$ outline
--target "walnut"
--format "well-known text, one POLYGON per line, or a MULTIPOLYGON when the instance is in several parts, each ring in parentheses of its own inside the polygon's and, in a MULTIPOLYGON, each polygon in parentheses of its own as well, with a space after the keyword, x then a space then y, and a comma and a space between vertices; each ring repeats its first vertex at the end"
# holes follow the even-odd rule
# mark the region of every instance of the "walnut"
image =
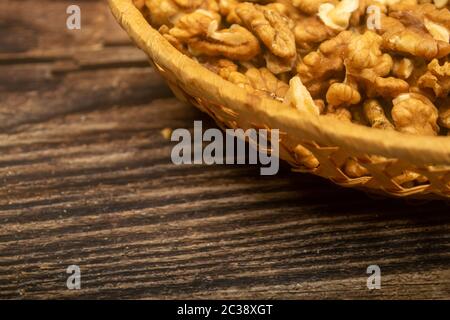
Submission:
POLYGON ((274 55, 281 58, 286 59, 294 57, 297 55, 294 35, 289 26, 292 22, 285 16, 274 10, 269 9, 263 6, 251 4, 246 2, 238 5, 235 10, 237 14, 247 28, 253 31, 257 36, 274 55))
POLYGON ((351 158, 346 161, 346 162, 344 166, 344 173, 351 178, 359 178, 365 176, 369 174, 369 171, 359 163, 356 159, 352 158, 351 158))
POLYGON ((228 76, 227 80, 249 91, 250 92, 254 92, 253 88, 248 78, 243 74, 239 72, 235 71, 229 73, 228 76))
POLYGON ((278 75, 279 74, 288 72, 292 70, 295 65, 297 61, 297 57, 293 56, 295 57, 284 59, 280 58, 268 51, 268 52, 264 53, 264 60, 265 58, 267 68, 273 73, 278 75))
POLYGON ((176 23, 176 21, 186 14, 194 11, 197 9, 203 9, 212 12, 218 12, 219 8, 215 0, 153 0, 149 1, 145 1, 145 5, 148 10, 149 14, 149 19, 152 24, 158 28, 163 25, 171 26, 176 23))
POLYGON ((238 71, 238 66, 230 60, 218 58, 211 58, 209 57, 205 60, 200 58, 200 62, 207 68, 212 71, 216 73, 223 78, 252 93, 256 93, 249 79, 242 73, 238 71))
POLYGON ((204 66, 215 73, 216 73, 222 77, 222 78, 227 79, 229 78, 231 73, 233 72, 237 72, 238 70, 238 65, 237 65, 233 62, 227 59, 219 58, 208 58, 206 59, 199 59, 199 62, 204 66))
POLYGON ((368 97, 375 97, 380 96, 386 98, 391 98, 396 96, 402 93, 408 92, 409 86, 408 82, 394 77, 386 77, 388 78, 380 77, 373 77, 373 73, 370 71, 366 72, 365 70, 362 77, 364 80, 366 88, 366 93, 368 97))
POLYGON ((414 70, 414 64, 412 60, 408 58, 403 58, 399 59, 395 59, 394 62, 392 73, 398 78, 406 80, 406 79, 410 78, 414 70))
POLYGON ((294 150, 296 160, 304 166, 309 169, 314 169, 318 167, 320 163, 319 162, 312 152, 308 150, 308 149, 301 145, 297 145, 294 150))
POLYGON ((226 21, 231 24, 238 24, 242 23, 240 19, 237 15, 235 11, 236 8, 239 3, 239 1, 235 0, 219 0, 219 11, 222 16, 226 17, 226 21))
MULTIPOLYGON (((168 34, 182 44, 186 44, 190 53, 195 56, 201 55, 214 56, 222 56, 231 59, 249 60, 256 56, 260 50, 258 40, 246 29, 238 25, 233 25, 228 29, 218 30, 219 25, 221 18, 219 14, 201 9, 195 11, 184 15, 175 23, 173 28, 169 30, 168 34)), ((176 46, 179 47, 178 43, 174 43, 173 39, 168 36, 165 37, 176 46)))
POLYGON ((286 94, 285 98, 284 103, 288 105, 296 108, 299 110, 305 111, 310 114, 315 115, 320 115, 320 108, 316 105, 309 92, 303 84, 300 77, 296 76, 291 79, 289 85, 289 89, 286 94))
POLYGON ((305 56, 298 64, 296 69, 303 82, 311 93, 313 97, 318 97, 325 94, 332 83, 336 82, 340 82, 344 80, 345 74, 344 58, 347 47, 354 34, 350 31, 345 31, 340 33, 335 37, 322 43, 317 51, 314 51, 305 56))
POLYGON ((363 106, 363 109, 365 116, 372 128, 376 128, 386 130, 394 130, 394 126, 392 124, 386 116, 384 109, 378 101, 374 99, 366 101, 363 106))
POLYGON ((449 30, 443 26, 440 25, 430 20, 426 19, 425 18, 424 23, 424 24, 429 33, 432 35, 435 40, 442 41, 448 43, 449 43, 450 37, 449 30))
POLYGON ((172 26, 175 21, 178 17, 184 13, 180 7, 176 5, 175 1, 169 0, 155 0, 151 1, 145 1, 145 4, 149 12, 149 19, 152 24, 157 27, 164 25, 172 26))
POLYGON ((436 40, 449 43, 450 13, 450 11, 446 9, 439 10, 436 6, 428 3, 419 5, 400 3, 395 5, 391 6, 389 15, 397 19, 407 27, 411 27, 415 29, 424 29, 436 40))
POLYGON ((450 98, 447 97, 443 102, 443 105, 440 106, 439 111, 439 124, 444 127, 448 129, 450 129, 450 98))
MULTIPOLYGON (((408 82, 410 86, 410 92, 422 92, 422 94, 430 96, 424 91, 429 91, 429 89, 425 90, 419 87, 419 79, 427 72, 429 63, 424 58, 416 57, 405 58, 395 57, 394 64, 392 71, 393 75, 408 82), (403 78, 408 75, 408 78, 403 78), (404 61, 407 60, 407 62, 404 61)), ((430 100, 434 100, 434 98, 430 97, 430 100)), ((429 92, 432 93, 432 91, 429 92)))
POLYGON ((344 83, 335 83, 330 86, 327 92, 326 97, 328 103, 334 106, 346 106, 358 104, 361 100, 361 96, 358 91, 354 86, 344 83))
POLYGON ((441 58, 447 56, 450 52, 450 44, 447 42, 434 39, 432 35, 425 30, 417 28, 407 28, 398 20, 391 17, 383 16, 381 20, 381 31, 383 39, 383 48, 387 50, 394 51, 399 53, 422 57, 430 60, 436 58, 441 58))
POLYGON ((450 12, 448 8, 440 7, 435 5, 429 4, 424 4, 420 6, 415 10, 423 13, 425 19, 427 19, 438 25, 443 27, 447 29, 447 33, 450 28, 450 12))
POLYGON ((438 97, 445 97, 449 94, 450 90, 450 62, 446 62, 441 66, 438 59, 433 59, 428 66, 428 71, 419 79, 418 84, 420 88, 428 88, 433 90, 434 94, 438 97))
POLYGON ((437 135, 439 128, 437 124, 438 111, 431 101, 429 101, 426 97, 419 94, 411 93, 407 93, 399 96, 393 100, 392 117, 394 121, 395 127, 398 131, 411 134, 432 135, 437 135))
POLYGON ((215 58, 209 58, 207 59, 200 59, 199 62, 207 68, 221 76, 221 77, 234 83, 242 87, 255 94, 264 96, 276 99, 283 100, 290 86, 281 81, 266 68, 259 68, 251 67, 244 73, 239 72, 239 67, 233 62, 227 59, 215 58))
POLYGON ((407 170, 402 173, 402 174, 397 176, 393 178, 393 181, 405 188, 411 188, 417 185, 418 184, 423 184, 428 182, 428 178, 419 174, 418 173, 407 170))
POLYGON ((388 54, 384 54, 381 49, 382 38, 372 31, 367 31, 361 35, 354 35, 349 43, 345 61, 347 67, 357 70, 372 69, 382 76, 387 75, 392 67, 393 62, 391 57, 388 54))
POLYGON ((177 49, 181 52, 187 55, 190 55, 186 45, 178 39, 170 34, 170 30, 168 26, 164 25, 163 25, 159 28, 159 32, 163 35, 163 37, 167 40, 177 49))
POLYGON ((343 107, 339 107, 335 108, 334 106, 330 105, 328 105, 327 110, 325 115, 326 117, 330 117, 337 120, 345 122, 352 122, 352 113, 348 109, 343 107))
POLYGON ((351 15, 355 11, 359 8, 359 0, 342 0, 335 5, 331 3, 324 3, 319 6, 319 11, 318 15, 324 24, 329 27, 335 30, 340 31, 346 30, 349 26, 351 15))
POLYGON ((214 24, 217 30, 218 23, 220 23, 221 16, 219 14, 210 12, 202 9, 198 9, 192 13, 184 15, 177 21, 172 29, 168 33, 183 43, 195 37, 203 37, 208 35, 209 28, 214 24))
POLYGON ((347 76, 355 79, 360 82, 366 90, 369 97, 374 97, 378 96, 387 97, 394 97, 404 92, 408 92, 409 85, 406 81, 392 77, 386 77, 390 72, 393 66, 393 59, 387 54, 382 53, 381 49, 382 39, 379 35, 371 31, 367 31, 362 35, 353 36, 348 47, 345 62, 347 76))
POLYGON ((316 16, 312 16, 310 17, 305 17, 299 20, 297 20, 294 28, 294 32, 296 43, 299 48, 307 49, 308 50, 320 43, 333 37, 339 32, 327 26, 316 16))
POLYGON ((285 97, 287 92, 289 89, 289 85, 281 81, 266 68, 261 68, 259 69, 255 68, 251 68, 244 74, 249 80, 252 87, 265 93, 269 96, 275 98, 279 98, 281 99, 285 97))
POLYGON ((207 37, 203 38, 193 38, 188 41, 188 45, 190 52, 194 55, 222 56, 232 60, 250 60, 260 53, 260 49, 258 41, 253 35, 253 34, 246 29, 238 25, 233 25, 229 28, 216 31, 212 28, 209 29, 207 37))

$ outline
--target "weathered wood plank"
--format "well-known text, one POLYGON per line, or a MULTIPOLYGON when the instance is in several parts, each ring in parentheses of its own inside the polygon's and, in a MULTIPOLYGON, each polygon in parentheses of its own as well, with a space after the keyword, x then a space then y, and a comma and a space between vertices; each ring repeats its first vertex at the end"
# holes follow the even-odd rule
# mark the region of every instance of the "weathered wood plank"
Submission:
POLYGON ((286 166, 276 178, 258 177, 258 168, 250 166, 222 167, 178 167, 170 164, 170 145, 159 132, 165 127, 191 127, 194 119, 205 119, 203 115, 171 99, 153 101, 150 105, 93 110, 21 126, 20 132, 0 136, 0 174, 2 178, 0 209, 0 284, 3 297, 116 297, 178 298, 183 297, 254 298, 411 297, 447 297, 449 290, 450 243, 448 207, 443 203, 420 206, 408 206, 399 201, 370 199, 359 192, 338 188, 316 177, 290 174, 286 166), (365 268, 372 263, 380 264, 386 275, 386 286, 378 293, 370 293, 365 287, 365 268), (83 290, 77 293, 64 289, 65 267, 74 262, 83 269, 83 290), (159 115, 159 122, 151 121, 159 115))
POLYGON ((0 54, 0 131, 9 130, 22 124, 95 107, 107 107, 113 105, 140 103, 156 98, 169 96, 169 91, 157 74, 150 68, 145 54, 131 45, 127 37, 114 21, 104 1, 78 1, 82 14, 82 30, 67 30, 65 22, 67 17, 66 8, 73 2, 67 1, 46 1, 38 6, 32 1, 3 1, 0 5, 0 20, 5 25, 0 30, 1 47, 0 54), (34 41, 27 44, 26 48, 21 47, 27 38, 27 30, 32 31, 34 41), (10 28, 17 30, 13 38, 10 28))
POLYGON ((129 44, 128 36, 121 31, 119 26, 115 22, 103 0, 86 0, 68 1, 40 0, 38 5, 34 0, 5 0, 0 2, 0 53, 16 53, 34 51, 39 52, 66 49, 106 45, 129 44), (81 30, 68 30, 66 26, 67 15, 66 10, 68 5, 77 4, 81 10, 81 30))
POLYGON ((42 69, 30 77, 27 77, 29 67, 15 66, 2 74, 10 79, 2 87, 13 86, 17 89, 2 93, 0 108, 0 130, 11 130, 19 125, 32 122, 36 122, 59 115, 95 108, 102 108, 116 105, 137 104, 145 102, 155 98, 168 97, 170 92, 152 68, 131 68, 94 70, 72 71, 61 74, 51 73, 51 69, 42 69), (24 91, 19 88, 27 87, 24 91))

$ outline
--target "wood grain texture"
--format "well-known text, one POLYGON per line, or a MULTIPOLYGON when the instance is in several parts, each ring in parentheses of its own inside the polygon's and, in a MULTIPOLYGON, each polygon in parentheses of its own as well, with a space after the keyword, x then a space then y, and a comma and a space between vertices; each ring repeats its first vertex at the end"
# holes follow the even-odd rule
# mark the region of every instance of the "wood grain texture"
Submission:
POLYGON ((450 299, 450 217, 448 204, 441 202, 421 204, 383 198, 371 198, 360 192, 337 187, 317 177, 291 173, 286 165, 276 177, 260 177, 258 166, 174 166, 170 160, 171 143, 161 135, 162 128, 193 128, 193 120, 202 120, 210 126, 215 126, 206 116, 174 99, 163 82, 147 64, 145 56, 128 43, 126 35, 116 27, 103 1, 76 1, 82 8, 82 31, 65 30, 65 8, 73 1, 23 1, 3 0, 0 6, 0 298, 204 298, 286 298, 290 299, 351 298, 427 298, 450 299), (366 288, 366 267, 377 263, 382 269, 382 290, 370 291, 366 288), (72 264, 80 265, 82 276, 82 290, 67 290, 65 269, 72 264), (28 13, 34 10, 40 17, 31 20, 28 13))

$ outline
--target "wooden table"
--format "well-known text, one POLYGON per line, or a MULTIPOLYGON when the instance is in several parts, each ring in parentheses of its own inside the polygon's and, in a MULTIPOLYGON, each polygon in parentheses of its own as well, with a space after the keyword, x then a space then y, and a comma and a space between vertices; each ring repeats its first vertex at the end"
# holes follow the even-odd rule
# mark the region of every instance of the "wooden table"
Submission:
POLYGON ((286 165, 276 177, 260 177, 258 166, 174 166, 170 160, 171 143, 160 133, 163 128, 193 128, 193 120, 202 120, 214 127, 205 115, 175 100, 163 82, 148 64, 144 55, 130 44, 127 36, 116 25, 105 3, 100 1, 2 0, 0 7, 0 298, 290 298, 450 298, 450 209, 444 202, 411 204, 401 200, 368 197, 362 192, 340 188, 322 179, 308 175, 290 173, 286 165), (65 28, 67 5, 77 3, 82 9, 82 29, 70 31, 65 28), (381 266, 382 290, 368 290, 366 268, 373 264, 381 266), (77 264, 81 271, 81 290, 68 290, 66 267, 77 264))

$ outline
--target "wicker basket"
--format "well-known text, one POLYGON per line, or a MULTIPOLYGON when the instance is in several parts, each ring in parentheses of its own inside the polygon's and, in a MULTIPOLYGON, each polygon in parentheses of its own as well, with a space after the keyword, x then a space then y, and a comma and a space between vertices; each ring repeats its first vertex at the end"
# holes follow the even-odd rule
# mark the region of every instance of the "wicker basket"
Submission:
POLYGON ((450 137, 427 137, 406 135, 401 133, 378 130, 354 124, 334 121, 325 117, 314 117, 283 105, 277 101, 250 94, 245 90, 225 80, 178 51, 161 36, 158 31, 152 28, 131 0, 108 0, 115 17, 133 40, 148 56, 155 67, 165 79, 178 98, 191 103, 210 115, 222 128, 278 128, 280 132, 280 157, 288 162, 295 171, 312 173, 328 179, 342 186, 360 188, 370 191, 401 197, 450 199, 450 137), (316 169, 306 169, 298 160, 296 149, 299 145, 307 147, 321 163, 316 169), (350 156, 367 169, 369 174, 363 177, 354 179, 346 175, 341 169, 350 156), (410 187, 405 187, 397 183, 395 177, 402 175, 406 170, 428 177, 427 183, 410 187), (384 157, 370 157, 376 155, 384 157))

